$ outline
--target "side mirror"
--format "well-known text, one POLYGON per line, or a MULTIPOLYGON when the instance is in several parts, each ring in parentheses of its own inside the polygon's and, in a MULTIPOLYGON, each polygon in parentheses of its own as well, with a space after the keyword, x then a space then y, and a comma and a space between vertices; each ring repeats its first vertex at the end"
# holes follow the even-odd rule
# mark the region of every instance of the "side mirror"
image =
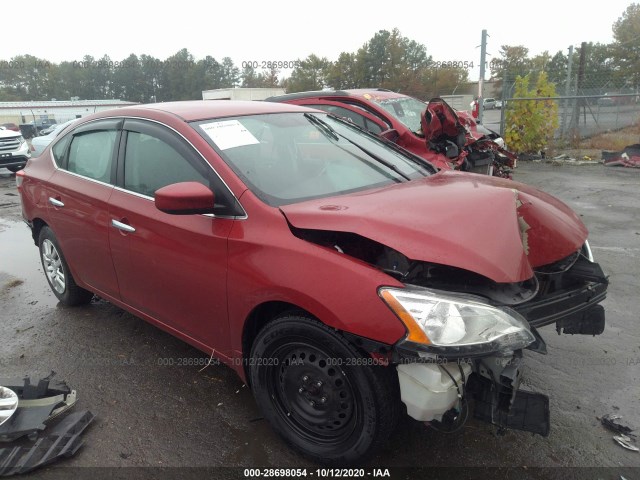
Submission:
POLYGON ((155 193, 155 197, 154 202, 157 209, 166 213, 180 215, 213 213, 215 202, 214 194, 209 188, 198 182, 182 182, 168 185, 159 189, 155 193))

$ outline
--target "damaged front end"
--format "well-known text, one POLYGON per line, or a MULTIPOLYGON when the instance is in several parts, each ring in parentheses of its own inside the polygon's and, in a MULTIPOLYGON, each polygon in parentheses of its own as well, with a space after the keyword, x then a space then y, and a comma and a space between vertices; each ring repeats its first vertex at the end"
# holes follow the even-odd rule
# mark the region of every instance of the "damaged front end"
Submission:
POLYGON ((431 151, 444 156, 451 162, 456 170, 478 173, 505 178, 511 178, 517 162, 517 156, 497 143, 498 135, 478 124, 473 117, 463 112, 457 112, 442 99, 434 98, 428 104, 427 108, 422 116, 421 125, 427 147, 431 151))
MULTIPOLYGON (((283 208, 294 236, 372 265, 401 282, 402 287, 381 286, 378 291, 379 297, 406 327, 406 337, 385 349, 384 360, 397 367, 402 400, 412 418, 449 430, 461 426, 470 415, 505 429, 523 430, 546 436, 549 432, 549 399, 545 395, 520 389, 523 349, 546 354, 546 344, 536 329, 554 323, 558 333, 597 335, 604 331, 604 308, 599 304, 606 296, 608 281, 601 268, 594 260, 581 222, 558 203, 522 188, 513 191, 511 199, 516 215, 510 221, 517 225, 517 232, 499 237, 506 244, 491 257, 489 248, 482 251, 483 257, 473 263, 477 271, 470 270, 475 253, 459 248, 456 236, 460 230, 440 222, 439 231, 446 230, 447 236, 420 249, 412 247, 407 237, 383 236, 386 231, 373 221, 353 232, 310 228, 314 224, 324 227, 346 225, 324 214, 321 221, 308 209, 283 208), (452 251, 455 256, 447 257, 448 264, 437 263, 452 251), (445 240, 449 240, 448 248, 440 250, 445 240), (411 251, 419 260, 406 255, 411 251)), ((342 199, 350 207, 332 215, 343 217, 360 204, 342 199)), ((380 207, 376 219, 383 224, 387 219, 380 207)), ((469 238, 481 243, 480 233, 468 232, 469 238)), ((427 235, 433 235, 434 227, 419 225, 427 235)), ((371 348, 372 356, 381 355, 371 348)))
POLYGON ((545 436, 549 433, 549 398, 545 395, 519 389, 524 348, 546 355, 546 346, 536 327, 555 323, 557 333, 598 335, 604 331, 604 308, 598 303, 605 298, 608 282, 599 265, 591 259, 587 242, 579 251, 557 262, 536 269, 534 277, 526 281, 509 284, 498 284, 471 272, 422 262, 407 269, 401 277, 405 283, 404 289, 381 288, 380 296, 408 328, 408 335, 394 346, 391 362, 398 365, 402 400, 407 405, 409 415, 420 421, 434 422, 441 428, 453 428, 468 417, 468 401, 472 404, 475 418, 494 424, 501 429, 514 429, 532 432, 545 436), (432 405, 440 406, 435 412, 432 405))
POLYGON ((474 273, 450 267, 419 262, 406 264, 407 269, 400 277, 406 286, 402 289, 381 288, 380 295, 407 327, 409 334, 395 345, 393 362, 398 364, 402 399, 407 406, 418 401, 431 406, 436 396, 447 408, 434 413, 429 409, 408 410, 412 417, 422 421, 444 423, 450 428, 467 418, 463 414, 470 401, 473 405, 474 416, 504 429, 524 430, 546 436, 549 432, 549 398, 545 395, 519 389, 523 348, 546 355, 546 346, 536 327, 554 323, 558 333, 598 335, 604 331, 604 309, 599 303, 605 298, 608 282, 600 267, 591 256, 586 242, 582 248, 559 261, 535 269, 533 277, 523 282, 497 283, 474 273))

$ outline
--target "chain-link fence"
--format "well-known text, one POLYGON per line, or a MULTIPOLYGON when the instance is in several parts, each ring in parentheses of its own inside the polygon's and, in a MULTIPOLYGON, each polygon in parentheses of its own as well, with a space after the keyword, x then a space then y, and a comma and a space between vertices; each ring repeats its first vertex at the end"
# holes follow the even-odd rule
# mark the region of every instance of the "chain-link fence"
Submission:
POLYGON ((547 97, 537 98, 530 97, 520 98, 510 98, 498 103, 501 108, 496 111, 485 111, 483 122, 488 128, 498 131, 504 136, 509 118, 509 109, 515 109, 518 102, 537 102, 552 103, 556 105, 557 127, 553 137, 558 144, 574 142, 578 139, 591 137, 598 134, 614 130, 619 130, 637 124, 640 120, 640 96, 633 94, 608 95, 555 97, 551 98, 547 97))
POLYGON ((540 95, 537 84, 541 71, 529 71, 528 95, 517 95, 516 77, 508 74, 503 81, 499 82, 492 94, 498 101, 493 110, 485 110, 483 122, 488 128, 499 132, 504 136, 511 118, 510 112, 523 102, 531 102, 537 106, 539 101, 556 107, 550 109, 557 117, 553 140, 556 145, 565 145, 574 144, 581 139, 589 138, 602 133, 624 129, 640 122, 640 85, 633 85, 627 80, 616 77, 615 72, 608 71, 588 72, 571 72, 568 68, 564 71, 545 71, 548 79, 554 85, 556 94, 552 97, 540 95))

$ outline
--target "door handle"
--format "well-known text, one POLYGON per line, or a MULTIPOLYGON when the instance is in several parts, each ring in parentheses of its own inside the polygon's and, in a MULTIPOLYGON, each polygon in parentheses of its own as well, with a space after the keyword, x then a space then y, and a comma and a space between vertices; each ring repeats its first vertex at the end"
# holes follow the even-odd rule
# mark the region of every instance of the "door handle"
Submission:
POLYGON ((56 207, 60 207, 60 208, 64 207, 64 203, 63 202, 52 197, 48 197, 50 198, 48 200, 50 204, 56 207))
POLYGON ((135 228, 127 224, 118 221, 112 218, 111 222, 112 226, 124 232, 129 233, 133 233, 136 231, 135 228))

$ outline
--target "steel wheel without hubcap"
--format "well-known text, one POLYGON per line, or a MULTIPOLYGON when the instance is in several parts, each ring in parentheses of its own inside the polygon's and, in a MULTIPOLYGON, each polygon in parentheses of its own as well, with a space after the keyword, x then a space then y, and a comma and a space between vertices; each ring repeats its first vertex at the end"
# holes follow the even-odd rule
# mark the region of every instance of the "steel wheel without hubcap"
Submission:
POLYGON ((268 376, 271 380, 267 384, 277 410, 297 433, 311 442, 324 443, 335 443, 348 438, 353 432, 356 425, 362 419, 357 407, 356 394, 349 380, 341 369, 331 365, 331 356, 317 348, 303 344, 289 344, 275 351, 274 358, 278 359, 278 365, 271 366, 268 376))
POLYGON ((42 260, 46 275, 52 287, 57 293, 62 294, 65 292, 66 287, 65 276, 61 258, 54 244, 50 240, 45 239, 42 244, 42 260))
POLYGON ((337 331, 308 316, 295 314, 283 314, 262 328, 253 342, 249 359, 248 374, 257 403, 264 416, 287 443, 309 458, 320 463, 343 466, 366 458, 383 445, 393 429, 398 417, 400 400, 395 370, 372 365, 367 356, 357 349, 337 331))

